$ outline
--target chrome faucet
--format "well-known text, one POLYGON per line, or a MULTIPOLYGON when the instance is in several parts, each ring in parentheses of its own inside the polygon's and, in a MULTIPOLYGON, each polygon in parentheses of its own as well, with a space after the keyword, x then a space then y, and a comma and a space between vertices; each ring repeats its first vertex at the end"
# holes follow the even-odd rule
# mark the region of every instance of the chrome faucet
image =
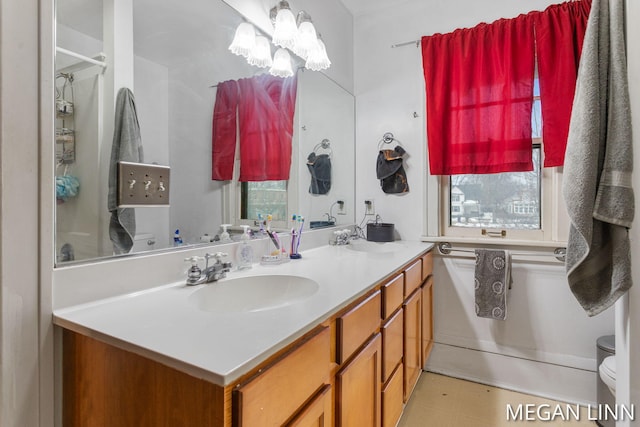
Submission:
POLYGON ((231 262, 222 262, 222 258, 227 256, 228 254, 220 252, 217 252, 213 254, 206 253, 204 257, 206 263, 203 271, 198 265, 198 261, 203 259, 203 257, 194 256, 184 259, 192 264, 187 273, 187 277, 186 284, 190 286, 213 282, 226 277, 226 273, 230 271, 232 265, 231 262), (215 263, 209 267, 209 261, 211 258, 215 258, 215 263))
POLYGON ((334 240, 330 240, 329 244, 332 245, 345 245, 349 244, 349 242, 352 236, 351 235, 351 231, 348 229, 344 229, 342 230, 338 230, 334 231, 334 240))

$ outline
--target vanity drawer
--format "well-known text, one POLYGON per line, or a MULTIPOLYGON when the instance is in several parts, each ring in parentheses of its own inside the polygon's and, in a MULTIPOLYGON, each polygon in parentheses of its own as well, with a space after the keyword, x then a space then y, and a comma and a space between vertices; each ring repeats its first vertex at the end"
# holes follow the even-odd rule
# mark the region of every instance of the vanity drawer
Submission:
POLYGON ((272 425, 281 425, 301 408, 306 401, 328 380, 329 382, 331 358, 330 354, 331 342, 330 328, 326 327, 311 338, 283 356, 247 383, 233 391, 234 420, 233 425, 239 427, 245 426, 272 425))
POLYGON ((422 281, 422 259, 418 259, 413 263, 405 269, 405 276, 404 297, 406 298, 410 295, 421 285, 422 281))
POLYGON ((431 251, 426 254, 422 256, 422 279, 423 281, 428 277, 433 274, 433 252, 431 251))
POLYGON ((383 300, 383 312, 382 316, 384 320, 389 317, 396 309, 400 307, 403 301, 404 277, 402 273, 392 279, 381 287, 383 300))
POLYGON ((382 326, 382 338, 383 342, 382 363, 382 381, 386 382, 389 377, 396 367, 402 360, 403 356, 403 338, 404 322, 402 310, 398 310, 395 315, 382 326))
POLYGON ((337 318, 337 363, 341 364, 351 356, 355 350, 359 348, 365 341, 379 329, 381 320, 381 292, 378 290, 356 306, 337 318))

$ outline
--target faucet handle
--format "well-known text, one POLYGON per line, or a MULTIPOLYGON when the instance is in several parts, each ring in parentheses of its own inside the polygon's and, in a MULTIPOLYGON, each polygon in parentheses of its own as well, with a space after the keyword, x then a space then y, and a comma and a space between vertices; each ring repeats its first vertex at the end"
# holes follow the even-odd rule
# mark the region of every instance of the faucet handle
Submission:
POLYGON ((220 252, 216 252, 213 254, 206 254, 210 257, 212 257, 216 259, 216 261, 220 261, 223 258, 228 256, 228 253, 220 252))
POLYGON ((198 261, 205 259, 202 257, 196 256, 192 256, 184 259, 185 262, 190 262, 192 266, 197 266, 198 261))

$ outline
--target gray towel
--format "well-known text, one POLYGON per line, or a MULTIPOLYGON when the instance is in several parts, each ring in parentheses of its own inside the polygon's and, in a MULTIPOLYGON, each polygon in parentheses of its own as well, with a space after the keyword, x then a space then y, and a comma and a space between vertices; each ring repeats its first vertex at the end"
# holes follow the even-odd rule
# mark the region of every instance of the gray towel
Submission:
POLYGON ((582 51, 570 124, 563 178, 563 194, 571 222, 567 247, 566 267, 569 286, 574 295, 589 316, 593 316, 605 310, 632 286, 628 231, 634 216, 634 195, 631 184, 632 154, 631 121, 627 80, 624 38, 624 6, 621 0, 593 0, 582 51))
POLYGON ((311 183, 309 189, 309 193, 314 194, 327 194, 331 187, 331 157, 327 154, 323 154, 317 155, 313 152, 309 154, 307 161, 307 166, 311 175, 311 183))
POLYGON ((476 260, 475 273, 475 306, 476 316, 481 317, 502 320, 506 320, 507 312, 507 292, 511 285, 511 257, 509 251, 499 250, 477 249, 475 251, 476 260))
POLYGON ((110 162, 108 187, 108 209, 111 213, 109 228, 109 233, 114 249, 114 254, 128 253, 133 246, 136 227, 134 208, 117 208, 117 165, 119 161, 143 162, 143 154, 140 130, 133 93, 127 88, 121 88, 118 93, 116 102, 114 130, 110 162))

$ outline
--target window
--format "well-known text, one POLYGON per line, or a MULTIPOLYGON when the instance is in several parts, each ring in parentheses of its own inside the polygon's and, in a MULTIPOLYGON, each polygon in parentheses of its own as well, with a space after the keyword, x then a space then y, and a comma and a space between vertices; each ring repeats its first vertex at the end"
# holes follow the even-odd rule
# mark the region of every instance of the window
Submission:
POLYGON ((256 220, 261 217, 265 219, 267 215, 272 215, 274 221, 286 221, 287 216, 287 181, 265 181, 263 182, 242 182, 240 185, 240 220, 256 220))
MULTIPOLYGON (((289 189, 298 187, 296 177, 292 172, 289 180, 276 181, 244 182, 238 181, 240 166, 239 156, 237 154, 236 163, 234 169, 233 179, 223 186, 223 222, 238 225, 245 225, 255 226, 260 214, 264 218, 268 214, 272 215, 272 228, 283 229, 287 227, 288 223, 289 212, 294 212, 293 204, 295 196, 289 189)), ((294 155, 292 159, 292 171, 298 166, 294 155)))
POLYGON ((553 239, 552 234, 557 236, 557 226, 553 234, 549 222, 552 207, 558 208, 555 201, 559 196, 559 174, 556 169, 542 169, 542 122, 538 79, 534 86, 534 100, 532 116, 533 143, 532 150, 534 169, 529 172, 515 172, 492 174, 474 174, 443 176, 439 178, 443 188, 441 201, 442 213, 441 235, 467 237, 478 237, 482 235, 482 230, 506 230, 507 237, 526 240, 538 240, 553 239))

